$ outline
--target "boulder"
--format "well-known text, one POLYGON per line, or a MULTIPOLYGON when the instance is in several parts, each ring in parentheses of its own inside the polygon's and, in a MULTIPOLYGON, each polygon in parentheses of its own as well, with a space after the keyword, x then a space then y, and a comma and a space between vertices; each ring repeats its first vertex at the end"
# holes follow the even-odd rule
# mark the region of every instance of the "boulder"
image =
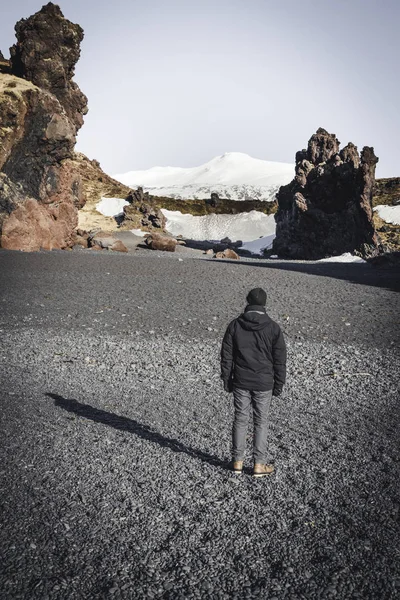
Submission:
POLYGON ((89 248, 88 239, 83 236, 76 234, 74 240, 74 246, 80 246, 83 248, 89 248))
POLYGON ((278 209, 275 215, 276 225, 276 237, 273 243, 273 252, 282 258, 295 259, 314 260, 347 252, 357 252, 364 256, 369 256, 379 252, 379 240, 373 224, 372 199, 375 182, 375 169, 378 159, 375 155, 373 148, 365 147, 360 156, 355 145, 350 143, 339 152, 340 144, 335 135, 320 128, 309 140, 308 148, 296 153, 295 177, 290 184, 281 187, 277 195, 278 209))
POLYGON ((218 252, 215 254, 215 258, 220 259, 229 259, 240 260, 240 258, 238 254, 233 250, 229 248, 228 248, 222 252, 218 252))
POLYGON ((99 233, 95 235, 90 239, 90 245, 93 246, 98 246, 102 248, 103 249, 108 249, 112 247, 112 246, 116 241, 117 240, 113 237, 102 233, 99 233))
POLYGON ((112 245, 110 248, 112 251, 117 252, 123 252, 127 253, 128 252, 128 248, 124 245, 122 241, 118 240, 116 240, 112 245))
POLYGON ((156 233, 153 233, 146 236, 145 241, 146 245, 150 248, 154 250, 166 251, 171 252, 175 252, 176 247, 178 243, 176 239, 156 233))
POLYGON ((76 219, 76 212, 72 206, 66 203, 49 208, 32 198, 24 198, 24 202, 19 205, 4 222, 2 231, 1 244, 3 248, 13 250, 37 251, 41 249, 47 250, 62 249, 74 246, 74 237, 71 231, 71 225, 76 219))

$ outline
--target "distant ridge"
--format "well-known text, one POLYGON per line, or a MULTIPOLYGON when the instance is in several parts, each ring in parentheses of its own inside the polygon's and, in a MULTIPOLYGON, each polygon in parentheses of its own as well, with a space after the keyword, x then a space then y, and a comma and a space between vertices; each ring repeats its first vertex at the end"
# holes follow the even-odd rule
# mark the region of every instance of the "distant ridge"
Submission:
POLYGON ((212 192, 216 192, 220 197, 235 200, 255 200, 273 201, 280 186, 288 183, 293 179, 294 168, 292 164, 267 161, 253 158, 247 154, 236 152, 230 152, 216 157, 201 166, 191 168, 171 167, 154 167, 147 170, 135 171, 114 175, 114 178, 124 184, 133 188, 140 186, 153 195, 170 197, 178 199, 198 199, 210 197, 212 192))

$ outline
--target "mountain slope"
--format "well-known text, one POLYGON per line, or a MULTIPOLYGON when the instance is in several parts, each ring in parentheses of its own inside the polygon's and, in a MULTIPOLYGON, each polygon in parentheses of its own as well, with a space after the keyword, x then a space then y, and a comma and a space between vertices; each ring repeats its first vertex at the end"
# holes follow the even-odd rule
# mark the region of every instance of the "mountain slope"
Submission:
POLYGON ((188 199, 209 198, 212 192, 218 193, 219 197, 235 200, 246 200, 255 199, 269 201, 273 201, 280 186, 289 183, 293 176, 293 165, 256 159, 242 153, 232 152, 216 157, 203 165, 191 168, 167 167, 155 167, 147 170, 133 171, 123 174, 118 174, 113 177, 122 183, 131 187, 140 186, 153 195, 166 196, 178 199, 188 199))

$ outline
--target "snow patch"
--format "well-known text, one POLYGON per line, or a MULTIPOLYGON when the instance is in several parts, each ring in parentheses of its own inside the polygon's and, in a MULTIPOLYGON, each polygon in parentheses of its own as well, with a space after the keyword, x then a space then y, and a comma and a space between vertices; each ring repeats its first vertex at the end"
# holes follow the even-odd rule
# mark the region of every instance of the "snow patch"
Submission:
POLYGON ((271 234, 243 244, 240 249, 249 251, 253 254, 258 255, 263 255, 263 250, 271 248, 273 241, 275 238, 275 232, 271 234))
POLYGON ((129 202, 123 199, 119 198, 103 198, 96 204, 96 210, 104 216, 111 217, 123 216, 123 207, 129 204, 129 202))
POLYGON ((258 211, 252 211, 248 213, 241 213, 234 215, 220 214, 213 214, 202 216, 194 216, 190 214, 183 214, 179 211, 170 211, 162 208, 163 213, 166 218, 166 230, 175 236, 182 235, 184 238, 199 241, 211 241, 220 240, 228 236, 231 241, 253 242, 258 236, 263 236, 267 233, 269 238, 275 234, 275 221, 273 215, 266 215, 258 211))
POLYGON ((365 263, 366 261, 360 257, 352 255, 352 254, 348 252, 341 255, 322 259, 321 259, 316 262, 328 262, 349 263, 365 263))
POLYGON ((143 231, 140 229, 131 229, 130 231, 135 235, 141 237, 143 237, 149 233, 150 232, 144 231, 143 231))
POLYGON ((378 205, 373 209, 378 213, 379 217, 388 223, 394 224, 396 225, 400 225, 400 205, 398 206, 378 205))

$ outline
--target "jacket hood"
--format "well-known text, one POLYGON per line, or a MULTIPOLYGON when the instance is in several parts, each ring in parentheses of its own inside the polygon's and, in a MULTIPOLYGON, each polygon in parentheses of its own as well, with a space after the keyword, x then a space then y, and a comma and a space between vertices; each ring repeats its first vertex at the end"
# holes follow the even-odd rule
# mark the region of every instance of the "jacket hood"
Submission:
POLYGON ((267 314, 264 306, 252 305, 248 305, 245 309, 244 313, 238 317, 238 321, 241 327, 246 330, 253 331, 258 331, 263 329, 271 322, 271 318, 267 314))

